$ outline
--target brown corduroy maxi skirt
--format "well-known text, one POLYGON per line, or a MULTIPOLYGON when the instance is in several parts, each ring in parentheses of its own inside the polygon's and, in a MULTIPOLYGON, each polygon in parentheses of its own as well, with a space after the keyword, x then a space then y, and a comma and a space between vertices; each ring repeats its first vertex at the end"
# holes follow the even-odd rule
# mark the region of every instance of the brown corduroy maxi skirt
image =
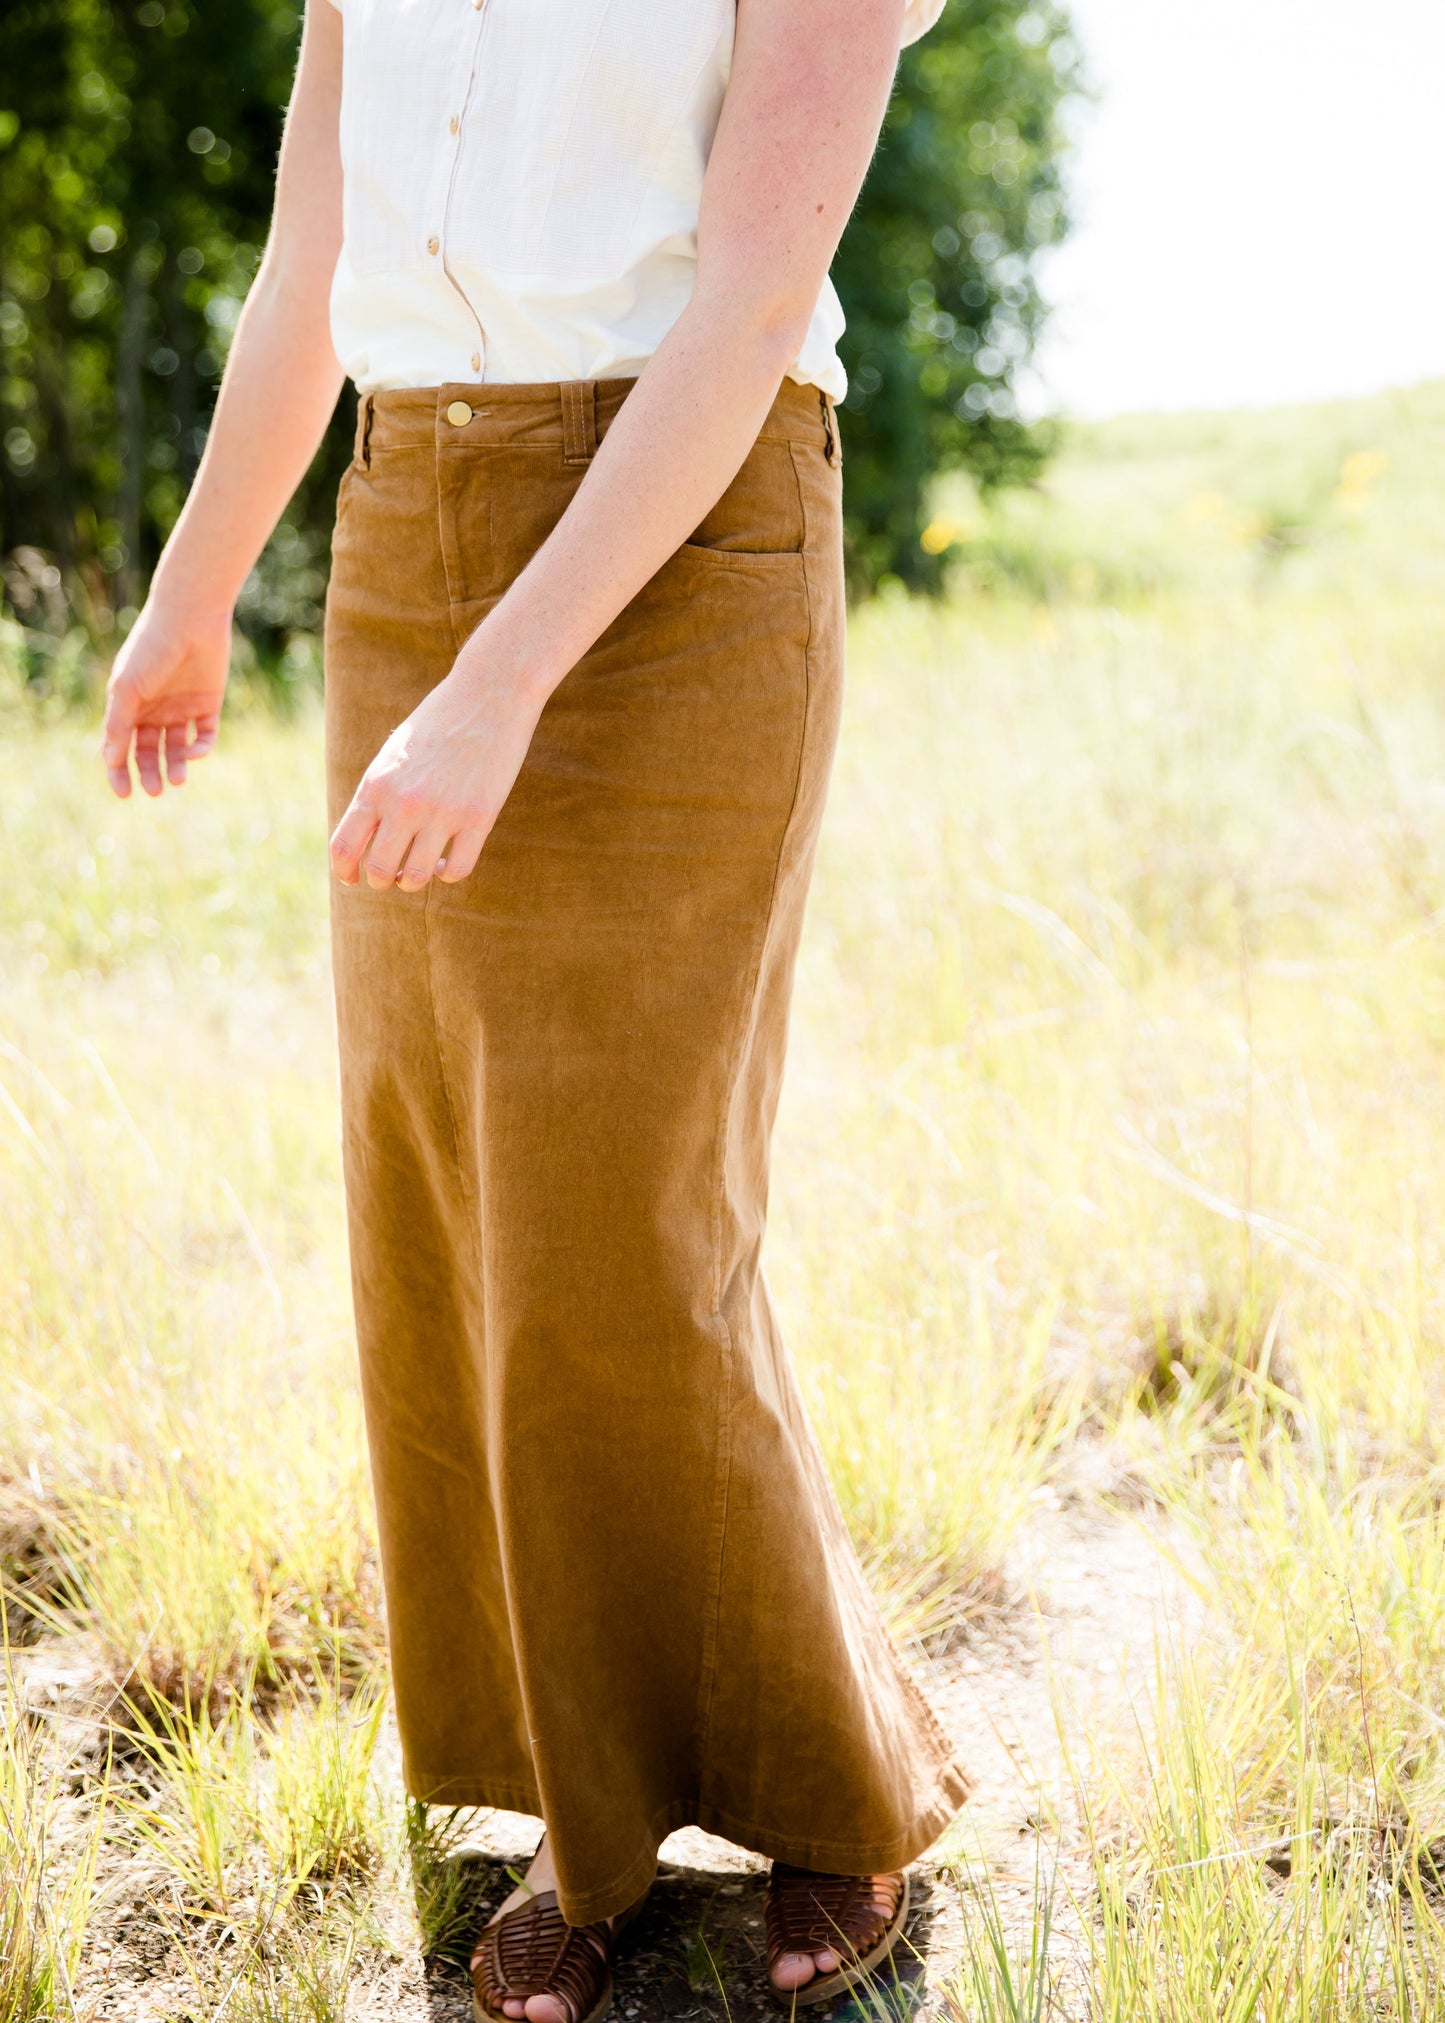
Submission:
MULTIPOLYGON (((843 616, 837 423, 817 392, 788 383, 730 491, 548 701, 520 776, 470 880, 417 893, 335 890, 333 935, 354 1294, 406 1784, 422 1800, 539 1813, 549 1829, 565 1917, 578 1924, 619 1912, 651 1880, 660 1839, 691 1822, 766 1856, 856 1874, 896 1868, 928 1846, 967 1795, 967 1779, 880 1623, 843 1525, 780 1338, 760 1267, 771 1129, 783 1066, 792 973, 840 709, 843 616)), ((340 501, 325 639, 329 801, 334 822, 387 735, 448 672, 458 649, 565 510, 631 381, 543 386, 447 386, 365 399, 340 501)))

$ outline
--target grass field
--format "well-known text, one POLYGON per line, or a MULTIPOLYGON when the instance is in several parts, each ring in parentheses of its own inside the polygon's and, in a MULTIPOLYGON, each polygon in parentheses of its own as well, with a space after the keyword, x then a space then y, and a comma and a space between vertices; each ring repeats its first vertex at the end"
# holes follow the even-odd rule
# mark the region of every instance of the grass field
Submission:
MULTIPOLYGON (((959 1888, 964 1940, 931 1996, 946 2018, 1348 2023, 1445 2015, 1445 510, 1445 386, 1311 411, 1124 421, 1077 432, 1042 490, 989 507, 945 487, 928 539, 954 571, 941 607, 887 594, 854 618, 848 714, 802 962, 768 1261, 845 1509, 899 1634, 941 1666, 1030 1605, 1013 1574, 1018 1543, 1059 1490, 1157 1526, 1196 1597, 1203 1633, 1161 1646, 1148 1716, 1060 1750, 1073 1809, 1039 1825, 1041 1883, 1032 1932, 1000 1917, 986 1858, 955 1835, 939 1859, 959 1888)), ((444 1824, 407 1811, 394 1782, 373 1536, 349 1332, 328 988, 318 711, 240 693, 219 754, 159 808, 106 798, 84 709, 22 698, 10 673, 0 731, 0 1529, 9 1688, 0 1699, 0 2023, 110 2015, 168 2023, 320 2023, 359 2013, 384 1964, 446 1940, 458 1907, 444 1824)))

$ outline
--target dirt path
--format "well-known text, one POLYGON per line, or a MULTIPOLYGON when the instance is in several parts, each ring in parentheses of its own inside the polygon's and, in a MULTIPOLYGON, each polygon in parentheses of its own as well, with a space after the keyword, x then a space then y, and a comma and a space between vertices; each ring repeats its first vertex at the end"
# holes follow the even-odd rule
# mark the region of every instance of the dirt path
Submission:
MULTIPOLYGON (((959 1654, 924 1667, 930 1693, 979 1781, 973 1801, 930 1860, 919 1865, 909 1934, 916 1957, 898 2008, 920 2017, 940 2014, 938 1992, 960 1960, 963 1932, 962 1893, 986 1881, 1007 1925, 1025 1932, 1032 1917, 1039 1841, 1077 1867, 1077 1809, 1067 1769, 1068 1753, 1085 1734, 1146 1719, 1156 1633, 1187 1631, 1195 1612, 1155 1520, 1101 1512, 1096 1502, 1053 1503, 1039 1509, 1010 1568, 1021 1605, 959 1654)), ((777 2022, 761 1966, 763 1863, 694 1829, 665 1842, 658 1886, 622 1957, 615 2012, 627 2023, 777 2022)), ((412 1957, 358 1978, 347 2006, 348 2023, 470 2023, 468 1987, 460 1963, 412 1957)), ((473 1872, 478 1907, 497 1904, 510 1887, 505 1868, 525 1864, 535 1840, 535 1823, 496 1813, 477 1823, 473 1872)), ((878 2015, 845 2001, 826 2013, 837 2023, 878 2015)))

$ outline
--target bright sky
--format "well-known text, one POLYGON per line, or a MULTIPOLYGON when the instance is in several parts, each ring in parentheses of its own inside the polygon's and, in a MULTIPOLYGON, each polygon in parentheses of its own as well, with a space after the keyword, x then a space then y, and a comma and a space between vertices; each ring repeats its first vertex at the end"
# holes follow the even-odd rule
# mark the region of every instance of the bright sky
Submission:
POLYGON ((1445 374, 1445 0, 1072 0, 1073 17, 1101 100, 1082 114, 1072 180, 1078 229, 1043 269, 1045 292, 1057 309, 1040 358, 1043 387, 1028 404, 1093 416, 1128 410, 1274 403, 1372 391, 1445 374))

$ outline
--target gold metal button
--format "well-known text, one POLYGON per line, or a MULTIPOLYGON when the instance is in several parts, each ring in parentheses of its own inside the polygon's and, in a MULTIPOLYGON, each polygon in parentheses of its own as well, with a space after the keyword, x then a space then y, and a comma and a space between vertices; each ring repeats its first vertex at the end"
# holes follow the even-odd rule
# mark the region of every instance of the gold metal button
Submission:
POLYGON ((434 235, 429 237, 426 243, 427 252, 431 255, 436 255, 439 250, 439 239, 434 235))
POLYGON ((450 425, 456 428, 462 428, 468 425, 473 417, 473 410, 467 402, 458 400, 449 404, 446 410, 446 418, 450 425))
POLYGON ((481 357, 479 352, 472 352, 470 359, 470 367, 475 372, 480 370, 481 366, 481 357))

